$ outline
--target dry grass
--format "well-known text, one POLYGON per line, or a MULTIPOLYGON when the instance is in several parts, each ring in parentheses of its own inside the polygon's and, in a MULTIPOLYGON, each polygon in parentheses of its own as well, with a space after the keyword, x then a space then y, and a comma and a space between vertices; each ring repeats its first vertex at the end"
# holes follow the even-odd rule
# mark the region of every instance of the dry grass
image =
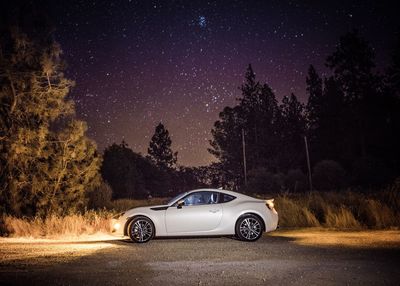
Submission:
POLYGON ((106 211, 88 211, 83 214, 73 214, 62 217, 55 215, 51 215, 44 219, 37 217, 29 219, 30 218, 18 218, 10 216, 3 216, 3 227, 8 236, 17 237, 48 238, 63 238, 80 236, 85 235, 90 235, 98 233, 108 233, 110 230, 110 220, 114 212, 106 211))
POLYGON ((340 192, 334 192, 320 193, 316 192, 305 194, 293 194, 277 195, 275 202, 276 208, 280 216, 280 227, 301 227, 308 226, 315 227, 320 226, 328 228, 347 229, 359 229, 363 228, 382 229, 395 229, 400 227, 400 200, 398 200, 400 189, 396 188, 377 193, 365 194, 350 191, 340 192))

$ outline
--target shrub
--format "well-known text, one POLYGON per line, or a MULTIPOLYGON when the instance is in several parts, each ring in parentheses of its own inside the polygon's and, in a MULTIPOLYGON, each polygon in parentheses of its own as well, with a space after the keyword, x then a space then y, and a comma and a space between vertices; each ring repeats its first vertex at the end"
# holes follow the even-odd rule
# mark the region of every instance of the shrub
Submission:
POLYGON ((274 193, 278 192, 282 189, 283 185, 283 175, 278 173, 277 175, 267 171, 268 170, 264 168, 257 168, 249 171, 248 176, 248 184, 246 190, 250 193, 274 193))
POLYGON ((90 192, 89 192, 88 196, 89 198, 88 202, 88 206, 90 209, 94 209, 107 208, 111 205, 112 191, 111 187, 106 183, 102 181, 101 185, 94 190, 90 192))
POLYGON ((316 164, 313 170, 313 174, 314 184, 317 190, 325 190, 342 189, 345 185, 345 172, 339 163, 331 160, 325 160, 316 164))
POLYGON ((286 188, 290 191, 293 192, 302 192, 306 191, 308 187, 307 178, 305 174, 299 169, 291 169, 293 170, 289 170, 286 176, 285 183, 286 188))

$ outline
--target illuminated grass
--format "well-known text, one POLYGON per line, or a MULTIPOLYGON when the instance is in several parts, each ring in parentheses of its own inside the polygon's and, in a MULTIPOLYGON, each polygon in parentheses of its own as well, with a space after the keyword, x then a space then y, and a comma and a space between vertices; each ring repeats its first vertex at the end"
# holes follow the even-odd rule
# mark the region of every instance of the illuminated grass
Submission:
POLYGON ((98 233, 110 233, 110 221, 114 212, 106 211, 88 211, 83 214, 73 214, 62 217, 55 215, 51 215, 43 219, 39 217, 31 218, 18 218, 10 216, 3 216, 3 227, 9 236, 18 237, 47 238, 58 238, 74 237, 84 235, 92 235, 98 233))

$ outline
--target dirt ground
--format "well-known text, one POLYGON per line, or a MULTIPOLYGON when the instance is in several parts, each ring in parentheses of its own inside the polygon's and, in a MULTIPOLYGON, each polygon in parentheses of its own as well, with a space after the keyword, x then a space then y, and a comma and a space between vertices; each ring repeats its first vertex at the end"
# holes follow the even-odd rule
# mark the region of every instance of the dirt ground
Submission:
POLYGON ((257 242, 247 243, 225 237, 213 238, 157 239, 145 244, 137 244, 124 240, 116 240, 106 236, 95 236, 66 241, 0 238, 0 285, 273 285, 399 285, 400 277, 400 231, 376 231, 344 232, 315 229, 306 230, 281 230, 265 235, 257 242))

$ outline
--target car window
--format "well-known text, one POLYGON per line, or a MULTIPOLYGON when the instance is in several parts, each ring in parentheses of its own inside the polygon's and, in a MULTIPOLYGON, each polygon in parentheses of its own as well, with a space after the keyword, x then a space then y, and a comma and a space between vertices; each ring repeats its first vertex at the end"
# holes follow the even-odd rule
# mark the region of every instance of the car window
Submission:
POLYGON ((237 197, 231 196, 233 195, 223 194, 222 202, 224 203, 229 202, 235 199, 237 197))
POLYGON ((205 191, 201 192, 196 192, 189 195, 184 198, 184 204, 185 206, 198 205, 210 204, 214 204, 218 203, 219 199, 219 193, 217 192, 212 192, 205 191))

